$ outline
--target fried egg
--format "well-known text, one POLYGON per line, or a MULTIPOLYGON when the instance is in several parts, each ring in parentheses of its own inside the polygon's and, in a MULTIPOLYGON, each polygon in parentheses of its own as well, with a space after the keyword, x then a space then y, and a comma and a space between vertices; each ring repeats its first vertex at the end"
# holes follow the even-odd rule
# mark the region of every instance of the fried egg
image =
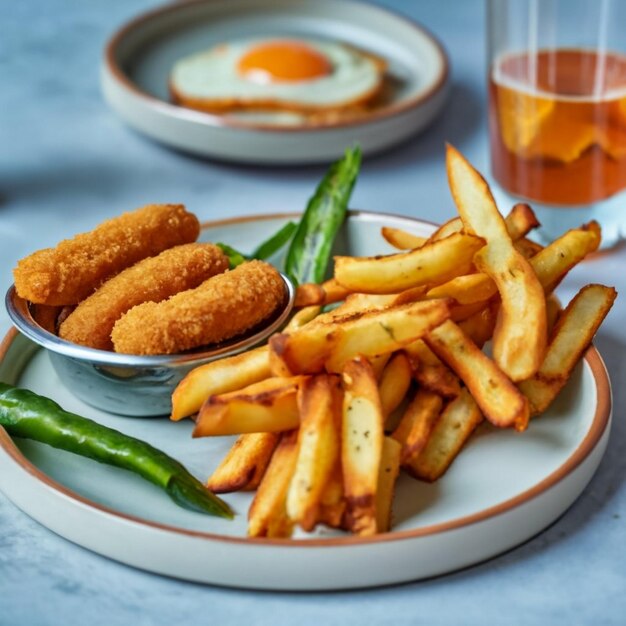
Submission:
POLYGON ((170 90, 175 101, 188 107, 217 112, 222 112, 254 108, 300 112, 310 112, 341 109, 366 103, 377 95, 382 86, 386 64, 383 59, 341 43, 309 39, 286 39, 285 38, 238 40, 218 45, 208 50, 183 58, 174 65, 170 78, 170 90))

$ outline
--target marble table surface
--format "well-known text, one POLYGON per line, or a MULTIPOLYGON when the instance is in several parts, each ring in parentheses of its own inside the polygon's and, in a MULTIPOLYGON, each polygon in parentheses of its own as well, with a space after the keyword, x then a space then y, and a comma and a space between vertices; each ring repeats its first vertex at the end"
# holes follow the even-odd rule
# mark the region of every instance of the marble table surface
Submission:
MULTIPOLYGON (((515 550, 480 565, 436 579, 380 589, 337 593, 263 593, 195 585, 146 573, 115 563, 72 544, 31 520, 0 493, 0 625, 147 624, 344 624, 360 616, 366 624, 619 624, 626 613, 626 566, 622 551, 626 541, 626 304, 619 300, 596 339, 613 381, 615 418, 609 446, 597 473, 578 501, 553 526, 515 550)), ((109 35, 125 21, 154 4, 149 0, 46 0, 25 0, 2 6, 0 25, 0 289, 7 289, 16 259, 122 212, 149 202, 182 202, 204 219, 301 208, 324 168, 265 168, 229 165, 192 158, 154 144, 124 127, 106 106, 100 94, 98 70, 103 46, 109 35)), ((454 214, 443 167, 444 141, 455 143, 478 166, 487 172, 485 85, 484 7, 481 0, 403 2, 387 0, 383 3, 422 22, 440 37, 452 58, 453 77, 452 95, 441 117, 426 132, 387 154, 366 159, 353 199, 354 207, 407 214, 440 222, 454 214)), ((625 288, 626 249, 622 248, 585 263, 559 289, 565 301, 585 282, 599 281, 625 288)), ((0 329, 9 330, 9 319, 1 310, 0 329)))

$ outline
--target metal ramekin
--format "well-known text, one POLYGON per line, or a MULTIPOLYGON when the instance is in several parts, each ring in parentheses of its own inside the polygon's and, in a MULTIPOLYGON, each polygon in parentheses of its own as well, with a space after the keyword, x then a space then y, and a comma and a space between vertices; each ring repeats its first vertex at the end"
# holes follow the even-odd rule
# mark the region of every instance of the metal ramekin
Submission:
POLYGON ((164 415, 171 413, 171 394, 179 382, 189 371, 198 366, 220 358, 242 352, 260 343, 282 327, 294 306, 295 288, 287 277, 281 273, 286 289, 285 304, 268 325, 248 336, 236 338, 202 351, 197 350, 173 355, 143 356, 129 355, 89 348, 66 341, 45 330, 33 319, 28 302, 17 295, 14 286, 10 287, 6 295, 5 304, 11 320, 21 333, 47 351, 53 366, 61 381, 71 393, 86 403, 104 411, 131 417, 144 417, 164 415))

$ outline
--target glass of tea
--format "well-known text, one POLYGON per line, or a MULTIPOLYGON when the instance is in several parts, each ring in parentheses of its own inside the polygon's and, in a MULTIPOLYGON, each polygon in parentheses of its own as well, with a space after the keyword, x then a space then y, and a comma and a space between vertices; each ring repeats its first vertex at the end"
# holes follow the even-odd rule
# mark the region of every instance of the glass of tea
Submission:
POLYGON ((602 227, 603 247, 610 247, 626 236, 626 0, 488 0, 489 76, 489 118, 492 173, 495 180, 494 193, 501 210, 522 198, 531 205, 542 224, 538 235, 545 241, 551 241, 568 229, 596 219, 602 227))

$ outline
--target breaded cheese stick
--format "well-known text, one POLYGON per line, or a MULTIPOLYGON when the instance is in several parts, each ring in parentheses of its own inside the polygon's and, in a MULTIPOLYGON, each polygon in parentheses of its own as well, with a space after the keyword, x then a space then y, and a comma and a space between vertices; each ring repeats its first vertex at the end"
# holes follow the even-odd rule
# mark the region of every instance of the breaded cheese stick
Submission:
POLYGON ((153 256, 172 246, 195 241, 199 234, 200 226, 196 216, 186 211, 184 205, 149 205, 133 212, 129 212, 104 222, 93 230, 63 241, 55 247, 40 250, 19 261, 13 273, 18 295, 34 303, 53 305, 69 305, 78 303, 93 292, 105 280, 146 257, 153 256))
POLYGON ((178 353, 193 348, 222 341, 238 335, 255 326, 271 315, 285 299, 285 287, 279 272, 267 263, 255 260, 243 264, 232 270, 209 279, 196 288, 179 293, 160 303, 145 303, 132 308, 115 323, 111 336, 116 352, 141 355, 178 353))
POLYGON ((139 304, 146 302, 159 302, 179 292, 197 287, 207 279, 228 269, 229 265, 228 259, 221 249, 211 243, 191 243, 173 247, 154 257, 147 258, 126 269, 107 281, 89 297, 82 301, 60 326, 59 337, 81 345, 104 350, 112 350, 113 346, 110 336, 114 324, 126 311, 139 304))

